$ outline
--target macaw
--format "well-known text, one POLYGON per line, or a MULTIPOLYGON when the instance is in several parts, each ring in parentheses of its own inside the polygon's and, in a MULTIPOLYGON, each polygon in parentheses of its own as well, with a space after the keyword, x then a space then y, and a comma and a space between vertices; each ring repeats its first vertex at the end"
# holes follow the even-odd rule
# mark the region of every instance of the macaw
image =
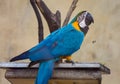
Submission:
POLYGON ((65 26, 61 28, 60 28, 52 33, 41 42, 37 45, 29 50, 15 57, 10 60, 11 62, 13 61, 26 59, 30 59, 30 61, 34 62, 39 61, 40 63, 38 72, 35 84, 48 84, 48 80, 51 78, 53 69, 54 67, 54 63, 62 57, 66 58, 69 62, 70 61, 72 60, 71 55, 78 50, 79 50, 81 45, 83 41, 85 36, 89 29, 89 25, 94 22, 92 15, 88 12, 87 11, 83 11, 79 13, 72 19, 72 21, 65 26))

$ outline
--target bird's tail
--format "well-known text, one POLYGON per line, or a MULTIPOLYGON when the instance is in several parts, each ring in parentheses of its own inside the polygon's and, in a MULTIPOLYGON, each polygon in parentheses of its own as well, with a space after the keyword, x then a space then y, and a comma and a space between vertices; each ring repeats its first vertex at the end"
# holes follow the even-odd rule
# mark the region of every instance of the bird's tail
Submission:
POLYGON ((29 53, 28 51, 25 52, 19 55, 14 57, 11 59, 10 58, 10 62, 17 61, 17 60, 21 60, 28 59, 29 53))
POLYGON ((51 78, 54 66, 55 60, 51 60, 43 62, 39 65, 39 68, 37 76, 35 83, 36 84, 48 84, 49 79, 51 78))

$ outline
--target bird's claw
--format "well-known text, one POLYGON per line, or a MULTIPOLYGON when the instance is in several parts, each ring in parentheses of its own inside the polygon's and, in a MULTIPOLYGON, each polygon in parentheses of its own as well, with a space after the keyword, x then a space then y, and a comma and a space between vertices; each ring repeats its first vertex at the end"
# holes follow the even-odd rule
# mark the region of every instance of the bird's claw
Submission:
POLYGON ((74 64, 76 63, 72 60, 65 60, 66 63, 72 63, 73 66, 74 64))

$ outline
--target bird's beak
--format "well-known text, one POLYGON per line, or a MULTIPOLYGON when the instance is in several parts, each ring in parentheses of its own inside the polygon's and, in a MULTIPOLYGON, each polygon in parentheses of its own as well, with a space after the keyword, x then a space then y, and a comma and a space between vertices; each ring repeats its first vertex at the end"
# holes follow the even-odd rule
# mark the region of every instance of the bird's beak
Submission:
POLYGON ((88 17, 91 23, 95 23, 94 22, 93 16, 89 13, 87 13, 86 17, 88 17))

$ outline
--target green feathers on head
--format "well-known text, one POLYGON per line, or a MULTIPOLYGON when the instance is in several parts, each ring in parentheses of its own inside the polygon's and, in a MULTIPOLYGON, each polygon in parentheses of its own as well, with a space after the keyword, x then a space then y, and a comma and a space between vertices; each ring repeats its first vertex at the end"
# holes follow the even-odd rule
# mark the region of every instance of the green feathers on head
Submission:
POLYGON ((77 17, 81 15, 83 13, 87 11, 83 11, 81 12, 80 12, 74 17, 70 23, 72 23, 76 21, 77 17))

